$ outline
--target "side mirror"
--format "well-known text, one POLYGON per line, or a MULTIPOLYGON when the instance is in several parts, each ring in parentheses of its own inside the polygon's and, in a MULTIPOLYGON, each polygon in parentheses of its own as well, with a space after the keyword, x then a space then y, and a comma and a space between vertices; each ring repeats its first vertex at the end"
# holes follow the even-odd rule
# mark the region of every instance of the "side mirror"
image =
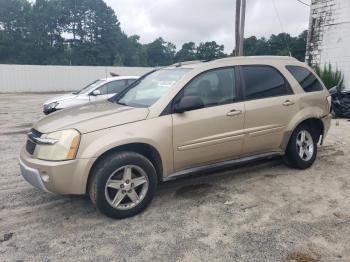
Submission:
POLYGON ((101 94, 100 90, 95 90, 90 94, 93 96, 97 96, 101 95, 101 94))
POLYGON ((202 100, 199 96, 184 96, 176 105, 175 103, 174 112, 177 113, 183 113, 187 111, 190 111, 198 109, 204 108, 204 104, 202 100))

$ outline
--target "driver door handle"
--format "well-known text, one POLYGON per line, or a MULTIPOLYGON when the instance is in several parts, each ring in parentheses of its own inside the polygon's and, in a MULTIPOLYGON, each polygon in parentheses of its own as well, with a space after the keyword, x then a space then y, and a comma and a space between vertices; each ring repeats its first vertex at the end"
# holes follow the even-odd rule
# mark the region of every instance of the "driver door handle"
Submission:
POLYGON ((296 103, 290 100, 286 100, 283 104, 283 106, 291 106, 295 104, 296 103))
POLYGON ((230 111, 227 113, 227 116, 237 116, 243 113, 241 112, 243 111, 234 109, 230 111))

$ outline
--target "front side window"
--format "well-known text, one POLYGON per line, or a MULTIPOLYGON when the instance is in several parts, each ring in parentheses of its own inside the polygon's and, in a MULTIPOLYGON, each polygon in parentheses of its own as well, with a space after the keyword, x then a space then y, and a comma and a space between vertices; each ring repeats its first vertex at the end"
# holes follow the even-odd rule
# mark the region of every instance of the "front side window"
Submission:
POLYGON ((162 97, 168 93, 171 89, 185 74, 191 70, 186 68, 177 68, 175 69, 162 69, 158 70, 135 82, 133 87, 132 87, 124 94, 117 101, 117 103, 124 105, 135 107, 149 107, 158 101, 162 97))
POLYGON ((136 81, 138 79, 128 79, 127 82, 128 80, 128 85, 130 85, 136 81))
POLYGON ((223 68, 209 71, 201 74, 193 79, 183 90, 181 94, 181 98, 185 96, 197 96, 203 101, 204 107, 208 107, 222 105, 226 104, 231 103, 236 99, 236 94, 235 73, 234 68, 223 68))
POLYGON ((95 81, 82 89, 78 92, 75 94, 87 94, 91 92, 96 89, 96 87, 100 86, 101 85, 107 81, 104 80, 97 80, 95 81))
POLYGON ((125 89, 127 85, 127 81, 125 80, 116 80, 118 81, 113 81, 106 84, 99 88, 98 90, 100 90, 101 94, 102 95, 111 94, 115 94, 119 93, 125 89))
POLYGON ((261 99, 270 97, 283 96, 288 94, 287 84, 281 74, 275 68, 268 66, 259 65, 255 66, 242 66, 243 73, 245 82, 245 96, 246 100, 261 99))
POLYGON ((293 76, 298 82, 305 92, 312 92, 324 90, 321 84, 312 72, 311 72, 306 68, 299 66, 286 66, 287 69, 293 76))

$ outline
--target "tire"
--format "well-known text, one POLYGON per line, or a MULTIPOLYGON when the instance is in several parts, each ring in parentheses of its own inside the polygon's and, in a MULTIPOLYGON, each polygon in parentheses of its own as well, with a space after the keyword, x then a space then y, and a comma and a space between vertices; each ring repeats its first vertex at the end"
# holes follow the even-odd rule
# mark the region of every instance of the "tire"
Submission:
POLYGON ((308 168, 312 166, 315 161, 317 154, 317 142, 319 139, 319 133, 308 125, 302 124, 295 129, 291 137, 286 150, 284 158, 283 158, 287 166, 294 168, 303 170, 308 168), (303 133, 304 135, 304 142, 303 139, 303 133))
POLYGON ((112 154, 102 159, 96 166, 93 171, 93 176, 90 180, 88 190, 89 195, 92 202, 97 208, 102 213, 109 217, 117 219, 121 219, 133 216, 143 211, 151 202, 155 194, 157 187, 157 176, 155 168, 147 158, 140 154, 133 152, 121 152, 112 154))

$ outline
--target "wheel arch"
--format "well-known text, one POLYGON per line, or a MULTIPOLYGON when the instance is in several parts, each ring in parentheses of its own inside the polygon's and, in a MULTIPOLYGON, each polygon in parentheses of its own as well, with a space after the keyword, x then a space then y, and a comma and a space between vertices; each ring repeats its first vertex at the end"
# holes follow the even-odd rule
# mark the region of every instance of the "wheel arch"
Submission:
MULTIPOLYGON (((323 121, 319 118, 317 117, 311 116, 309 117, 304 119, 297 122, 292 129, 291 128, 288 132, 287 131, 282 143, 282 147, 283 151, 285 151, 289 143, 291 137, 295 129, 302 125, 306 124, 307 125, 313 129, 316 132, 317 136, 317 144, 322 136, 323 139, 323 135, 324 136, 325 129, 323 121)), ((321 145, 323 141, 321 139, 321 145)))
POLYGON ((163 164, 160 153, 158 151, 155 147, 149 144, 145 143, 130 143, 128 144, 120 145, 113 148, 109 149, 103 153, 95 160, 90 169, 88 176, 86 180, 85 191, 88 192, 88 188, 90 181, 93 176, 94 170, 98 163, 106 157, 111 154, 119 152, 133 152, 138 153, 142 155, 151 161, 156 170, 158 182, 162 181, 163 175, 163 164))

